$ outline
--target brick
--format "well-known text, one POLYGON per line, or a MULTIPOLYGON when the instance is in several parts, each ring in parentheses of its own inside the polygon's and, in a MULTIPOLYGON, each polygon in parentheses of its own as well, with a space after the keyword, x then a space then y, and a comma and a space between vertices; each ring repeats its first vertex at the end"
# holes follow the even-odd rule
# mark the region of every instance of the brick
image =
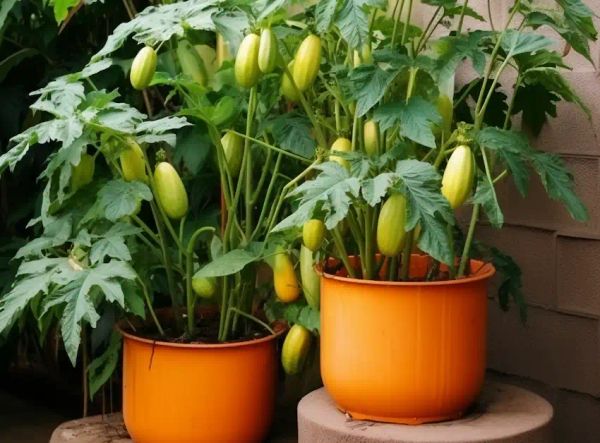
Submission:
POLYGON ((488 334, 488 366, 493 369, 510 374, 532 378, 557 387, 564 388, 600 397, 600 339, 598 331, 598 320, 589 318, 567 315, 537 307, 530 307, 527 325, 521 324, 515 312, 503 313, 491 300, 488 334))
POLYGON ((557 118, 548 120, 537 139, 532 140, 533 144, 542 150, 563 154, 570 154, 600 156, 600 78, 596 72, 565 72, 564 75, 576 92, 591 111, 591 121, 587 118, 584 112, 576 105, 572 103, 562 102, 557 105, 557 118))
POLYGON ((592 239, 584 239, 559 236, 556 243, 557 255, 557 294, 558 306, 563 309, 600 316, 600 270, 600 241, 592 239))
POLYGON ((589 210, 590 220, 584 223, 573 220, 562 204, 550 199, 547 195, 536 174, 532 174, 528 195, 524 198, 520 196, 511 180, 505 180, 498 188, 499 200, 504 212, 506 223, 552 230, 560 230, 571 233, 579 233, 583 235, 600 233, 600 201, 598 197, 599 186, 598 181, 600 176, 599 171, 598 159, 583 157, 563 157, 567 167, 575 178, 575 190, 589 210))
POLYGON ((547 306, 556 306, 555 259, 554 232, 536 229, 507 226, 500 230, 481 225, 476 232, 477 238, 488 244, 494 245, 502 251, 510 255, 518 264, 523 272, 523 291, 527 302, 547 306))

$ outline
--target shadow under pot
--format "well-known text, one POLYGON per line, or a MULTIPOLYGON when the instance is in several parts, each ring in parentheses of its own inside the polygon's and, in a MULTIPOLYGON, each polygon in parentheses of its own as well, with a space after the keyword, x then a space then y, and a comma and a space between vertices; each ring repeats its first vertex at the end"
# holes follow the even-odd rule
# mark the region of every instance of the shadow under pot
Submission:
MULTIPOLYGON (((459 418, 466 412, 476 399, 483 385, 486 365, 487 289, 495 270, 491 264, 471 259, 471 273, 468 277, 455 280, 397 282, 362 280, 347 277, 344 269, 334 274, 321 272, 321 369, 324 385, 339 409, 350 414, 353 418, 404 424, 418 424, 459 418)), ((409 275, 414 281, 426 275, 432 259, 423 255, 412 255, 409 275)), ((357 259, 352 257, 354 265, 358 265, 357 259)))
POLYGON ((278 365, 277 340, 281 333, 251 340, 218 344, 188 344, 157 341, 137 336, 122 327, 120 331, 124 339, 123 362, 123 414, 126 428, 135 443, 259 442, 265 439, 270 429, 274 413, 278 365))

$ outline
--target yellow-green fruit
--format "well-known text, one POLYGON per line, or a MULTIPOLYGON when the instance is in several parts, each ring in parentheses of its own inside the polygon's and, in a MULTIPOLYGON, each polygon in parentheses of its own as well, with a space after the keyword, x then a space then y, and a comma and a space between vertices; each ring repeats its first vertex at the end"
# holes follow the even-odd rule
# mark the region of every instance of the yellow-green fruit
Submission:
POLYGON ((220 140, 225 154, 225 158, 227 163, 230 174, 234 177, 237 177, 239 173, 243 156, 244 142, 242 137, 231 131, 227 131, 220 140))
POLYGON ((353 54, 353 58, 354 66, 356 67, 362 64, 369 64, 373 63, 373 59, 371 51, 371 45, 367 43, 361 47, 360 53, 358 50, 354 50, 353 54))
POLYGON ((229 50, 229 46, 221 34, 217 34, 216 39, 216 61, 217 69, 222 66, 223 62, 231 59, 231 55, 229 50))
POLYGON ((283 302, 287 303, 295 301, 300 296, 300 289, 291 258, 286 252, 281 251, 275 255, 273 271, 275 292, 278 299, 283 302))
POLYGON ((448 96, 444 95, 440 95, 437 100, 437 109, 439 113, 442 117, 442 123, 434 128, 434 134, 438 137, 443 136, 443 139, 447 141, 450 136, 453 117, 453 105, 452 101, 448 96))
POLYGON ((70 186, 72 191, 74 192, 86 185, 90 183, 93 179, 95 168, 95 164, 94 157, 86 153, 81 154, 79 163, 75 166, 73 166, 71 171, 70 186))
POLYGON ((303 224, 303 243, 308 249, 312 251, 316 251, 320 248, 323 241, 324 236, 325 232, 325 228, 324 223, 320 220, 316 219, 312 219, 303 224))
POLYGON ((364 148, 366 153, 370 156, 376 156, 379 152, 379 132, 377 123, 372 120, 368 120, 364 123, 363 130, 364 148))
POLYGON ((130 81, 132 86, 137 90, 144 90, 151 82, 155 72, 157 63, 157 55, 155 51, 152 47, 146 46, 138 52, 132 63, 130 74, 130 81))
POLYGON ((448 161, 442 179, 442 193, 446 198, 450 204, 450 206, 454 209, 462 205, 468 198, 472 190, 476 167, 474 157, 470 148, 464 144, 455 148, 448 161))
POLYGON ((289 331, 284 342, 282 349, 282 364, 286 373, 290 375, 298 374, 302 370, 309 352, 311 344, 311 333, 304 327, 296 323, 289 331))
POLYGON ((313 252, 302 244, 300 251, 300 270, 303 293, 309 305, 318 310, 320 306, 320 277, 315 270, 314 264, 313 252))
POLYGON ((127 139, 127 147, 120 154, 120 161, 123 177, 126 181, 140 181, 146 183, 148 182, 148 177, 145 166, 144 154, 138 143, 132 139, 127 139))
POLYGON ((217 286, 216 282, 214 278, 206 277, 192 277, 192 287, 196 295, 202 298, 210 298, 214 296, 217 290, 217 286))
MULTIPOLYGON (((282 95, 291 101, 295 102, 299 101, 299 95, 290 78, 286 72, 284 72, 282 77, 281 90, 282 95)), ((289 74, 293 76, 294 59, 288 65, 288 70, 289 74)))
POLYGON ((313 83, 318 75, 321 59, 321 39, 315 35, 311 34, 304 39, 297 50, 293 70, 293 75, 294 81, 299 90, 302 92, 306 91, 313 83))
POLYGON ((384 255, 390 257, 396 256, 401 252, 406 234, 405 230, 406 216, 406 198, 401 194, 392 194, 382 206, 378 220, 377 231, 377 244, 380 252, 384 255))
MULTIPOLYGON (((352 143, 348 138, 340 137, 332 144, 331 148, 331 152, 348 152, 352 151, 352 143)), ((346 168, 349 168, 349 164, 347 160, 339 156, 334 155, 330 155, 330 161, 334 161, 346 168)))
POLYGON ((246 88, 250 88, 258 83, 260 72, 258 62, 258 58, 260 42, 260 38, 257 34, 251 33, 246 36, 242 41, 238 50, 235 62, 234 71, 236 80, 239 85, 246 88))
POLYGON ((275 35, 270 28, 266 28, 261 31, 258 58, 258 65, 261 72, 266 74, 272 72, 276 67, 278 56, 278 47, 275 35))
POLYGON ((154 174, 154 182, 157 200, 169 218, 174 219, 180 219, 185 216, 188 210, 188 198, 186 190, 179 175, 172 165, 166 162, 161 162, 156 166, 154 174))
POLYGON ((180 40, 176 51, 178 60, 183 74, 202 86, 206 85, 208 77, 203 61, 194 47, 186 40, 180 40))

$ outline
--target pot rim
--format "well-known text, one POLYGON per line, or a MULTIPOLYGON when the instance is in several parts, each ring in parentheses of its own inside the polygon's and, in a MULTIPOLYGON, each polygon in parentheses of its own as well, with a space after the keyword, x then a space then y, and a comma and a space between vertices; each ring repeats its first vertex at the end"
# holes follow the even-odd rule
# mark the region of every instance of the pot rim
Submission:
POLYGON ((159 340, 155 340, 138 336, 125 330, 120 324, 116 324, 116 330, 126 338, 135 341, 157 346, 185 349, 226 349, 251 346, 274 340, 278 338, 286 332, 286 329, 282 329, 274 334, 270 334, 264 337, 253 339, 234 342, 220 343, 176 343, 159 340))
MULTIPOLYGON (((434 281, 414 281, 408 282, 400 281, 396 282, 392 281, 370 280, 340 276, 323 272, 323 264, 319 263, 315 267, 316 272, 324 278, 348 283, 369 285, 382 286, 407 287, 421 287, 425 286, 429 287, 436 286, 459 285, 472 283, 491 278, 495 274, 496 270, 492 263, 471 258, 471 262, 481 263, 481 265, 473 275, 452 280, 434 281)), ((428 257, 427 255, 417 254, 412 254, 412 256, 424 257, 428 257)))

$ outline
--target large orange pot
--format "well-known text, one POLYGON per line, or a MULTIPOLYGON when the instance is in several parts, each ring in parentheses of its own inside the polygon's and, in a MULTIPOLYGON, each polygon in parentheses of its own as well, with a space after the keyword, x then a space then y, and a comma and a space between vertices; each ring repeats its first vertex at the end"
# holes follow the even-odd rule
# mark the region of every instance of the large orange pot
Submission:
MULTIPOLYGON (((468 409, 479 393, 484 380, 486 344, 487 286, 495 271, 493 265, 473 260, 470 267, 475 272, 467 278, 449 281, 415 282, 394 282, 361 280, 323 273, 321 279, 321 369, 324 385, 339 408, 351 414, 352 418, 407 424, 416 424, 458 418, 468 409)), ((426 275, 429 258, 421 255, 412 255, 410 274, 413 278, 426 275)))
POLYGON ((267 435, 273 419, 278 361, 276 346, 278 334, 249 341, 220 344, 183 344, 154 341, 138 337, 122 330, 124 338, 123 371, 123 414, 126 427, 135 443, 261 442, 267 435))

